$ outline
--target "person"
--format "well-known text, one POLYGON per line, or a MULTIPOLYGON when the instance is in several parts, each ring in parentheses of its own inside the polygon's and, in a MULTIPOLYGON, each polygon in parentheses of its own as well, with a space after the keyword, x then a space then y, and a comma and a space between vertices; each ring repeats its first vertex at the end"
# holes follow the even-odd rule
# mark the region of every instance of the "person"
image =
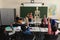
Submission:
POLYGON ((36 25, 30 23, 33 21, 33 16, 31 11, 30 13, 28 13, 26 17, 26 21, 27 25, 31 26, 29 27, 34 26, 36 25))
POLYGON ((46 34, 44 40, 50 40, 48 39, 55 40, 56 40, 58 36, 58 33, 56 33, 57 31, 57 26, 55 20, 53 20, 50 18, 48 18, 48 34, 46 34), (57 34, 57 35, 56 36, 56 34, 57 34))
POLYGON ((40 27, 45 27, 45 25, 43 21, 43 18, 41 21, 40 27))
POLYGON ((43 19, 41 21, 40 27, 47 27, 49 25, 45 24, 45 23, 43 19))
POLYGON ((33 38, 33 34, 31 32, 29 27, 25 24, 26 25, 22 24, 22 20, 17 21, 21 24, 23 25, 21 25, 22 35, 22 39, 20 40, 32 40, 33 38))
POLYGON ((41 21, 40 27, 47 27, 47 19, 45 14, 44 17, 41 21))
POLYGON ((51 19, 51 26, 53 27, 55 24, 56 23, 54 19, 51 19))
POLYGON ((28 17, 28 21, 31 22, 32 22, 33 19, 32 12, 30 12, 28 17))
POLYGON ((43 20, 46 25, 47 23, 47 19, 45 14, 43 20))
POLYGON ((51 19, 47 18, 50 20, 51 26, 51 34, 55 35, 55 33, 57 30, 57 25, 55 21, 56 20, 49 18, 51 19))
POLYGON ((29 24, 29 21, 28 20, 29 14, 26 14, 28 15, 24 18, 27 19, 25 21, 28 27, 29 24))
MULTIPOLYGON (((19 18, 17 22, 16 22, 14 26, 21 26, 21 40, 31 40, 32 38, 31 39, 32 33, 30 32, 30 28, 25 24, 22 24, 23 20, 22 18, 19 18)), ((17 34, 18 35, 20 34, 16 33, 16 37, 17 36, 16 40, 18 38, 17 34)))
POLYGON ((18 18, 17 21, 12 25, 15 26, 13 25, 18 26, 23 26, 24 25, 23 22, 23 18, 18 18))
POLYGON ((17 22, 19 18, 18 15, 16 15, 15 20, 15 22, 17 22))
MULTIPOLYGON (((18 18, 16 22, 13 24, 12 23, 12 28, 15 27, 21 26, 22 31, 23 30, 26 30, 26 27, 25 26, 27 25, 23 24, 22 25, 23 19, 24 18, 19 17, 21 18, 18 18)), ((22 37, 22 33, 18 32, 17 32, 13 35, 15 36, 15 40, 22 40, 21 37, 22 39, 21 35, 22 37)), ((13 30, 14 30, 14 29, 13 28, 13 30)))
POLYGON ((51 26, 51 18, 48 18, 48 34, 45 34, 45 36, 44 40, 57 40, 58 36, 58 34, 56 35, 57 30, 56 25, 56 24, 53 26, 51 26))
MULTIPOLYGON (((42 28, 48 27, 47 23, 47 19, 45 15, 44 16, 44 17, 41 21, 40 27, 44 27, 42 28)), ((39 40, 43 40, 44 38, 45 33, 40 32, 39 35, 39 40)))
MULTIPOLYGON (((51 30, 51 34, 55 35, 57 31, 57 24, 54 19, 48 18, 48 21, 50 21, 51 30)), ((50 29, 50 28, 49 27, 49 29, 50 29)))
POLYGON ((51 30, 52 32, 51 28, 51 25, 50 18, 48 18, 48 34, 51 35, 51 30))

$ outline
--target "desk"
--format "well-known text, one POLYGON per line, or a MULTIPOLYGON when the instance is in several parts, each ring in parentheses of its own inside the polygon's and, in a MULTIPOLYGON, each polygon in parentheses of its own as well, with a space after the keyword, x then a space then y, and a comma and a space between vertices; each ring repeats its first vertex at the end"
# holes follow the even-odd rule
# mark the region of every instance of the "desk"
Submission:
POLYGON ((12 28, 10 27, 6 27, 5 30, 8 31, 12 31, 12 28))
POLYGON ((40 26, 40 32, 48 32, 48 28, 41 28, 40 26))
POLYGON ((12 35, 16 33, 14 32, 20 32, 21 31, 21 27, 19 26, 17 27, 13 27, 13 29, 10 27, 6 27, 5 30, 10 33, 7 34, 12 35))
MULTIPOLYGON (((31 32, 33 32, 34 35, 34 40, 36 39, 36 40, 39 39, 39 40, 43 40, 44 39, 44 36, 48 32, 48 28, 42 28, 42 27, 29 27, 31 32)), ((9 33, 9 35, 12 35, 15 34, 15 32, 20 32, 21 30, 19 27, 16 29, 16 27, 15 28, 13 26, 14 30, 12 30, 12 32, 9 33), (18 30, 17 29, 18 29, 18 30)), ((6 31, 11 31, 11 30, 6 30, 6 31)), ((11 28, 10 28, 11 29, 11 28)), ((60 33, 60 32, 59 33, 60 33)), ((20 35, 20 34, 19 35, 20 35)))
POLYGON ((33 32, 48 32, 48 28, 44 28, 38 27, 30 27, 30 31, 33 32))
POLYGON ((39 22, 30 22, 28 23, 34 26, 37 26, 37 28, 39 24, 40 26, 41 22, 42 21, 37 21, 39 22))
POLYGON ((56 20, 57 26, 58 24, 58 29, 60 29, 60 21, 56 20))
MULTIPOLYGON (((36 27, 29 27, 31 32, 48 32, 48 28, 36 27)), ((7 29, 6 27, 5 29, 6 31, 10 31, 20 32, 21 31, 20 27, 15 27, 14 30, 11 30, 11 28, 8 30, 7 29)), ((60 31, 59 32, 60 34, 60 31)))
POLYGON ((58 23, 60 23, 60 21, 56 20, 54 20, 58 23))
POLYGON ((40 32, 40 28, 38 27, 29 27, 31 32, 40 32))
POLYGON ((21 27, 19 26, 17 27, 12 27, 14 28, 8 27, 6 27, 5 30, 8 31, 17 31, 17 32, 21 31, 21 27))
MULTIPOLYGON (((31 32, 48 32, 48 28, 44 28, 38 27, 29 27, 31 32)), ((13 27, 14 31, 18 32, 22 30, 21 29, 20 27, 13 27)), ((6 26, 5 30, 8 31, 13 31, 9 26, 9 30, 6 26)))
POLYGON ((34 24, 39 23, 40 25, 41 21, 37 22, 29 22, 30 24, 34 24))
MULTIPOLYGON (((39 22, 29 22, 29 24, 34 24, 39 23, 40 25, 41 21, 37 21, 39 22)), ((25 24, 25 22, 22 22, 22 24, 25 24)))

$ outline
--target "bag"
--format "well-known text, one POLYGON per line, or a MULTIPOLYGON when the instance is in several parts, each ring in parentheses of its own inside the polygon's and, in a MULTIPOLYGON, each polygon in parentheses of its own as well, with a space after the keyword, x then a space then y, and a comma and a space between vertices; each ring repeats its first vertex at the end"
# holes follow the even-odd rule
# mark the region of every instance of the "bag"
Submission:
POLYGON ((52 29, 53 32, 56 32, 57 31, 57 27, 55 26, 53 26, 52 29))
POLYGON ((22 32, 25 34, 29 34, 27 35, 31 34, 30 28, 29 27, 24 31, 22 32))

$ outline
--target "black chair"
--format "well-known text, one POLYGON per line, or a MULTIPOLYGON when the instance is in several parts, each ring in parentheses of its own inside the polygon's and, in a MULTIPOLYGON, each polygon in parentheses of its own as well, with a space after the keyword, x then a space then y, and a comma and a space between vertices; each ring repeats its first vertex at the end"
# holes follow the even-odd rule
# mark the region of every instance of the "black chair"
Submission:
POLYGON ((3 31, 5 30, 2 26, 0 29, 0 40, 8 40, 8 36, 6 32, 3 31))
POLYGON ((22 33, 22 37, 21 40, 33 40, 34 35, 32 33, 31 35, 25 34, 22 33))
POLYGON ((44 40, 57 40, 58 36, 59 35, 53 35, 45 34, 45 36, 44 40))

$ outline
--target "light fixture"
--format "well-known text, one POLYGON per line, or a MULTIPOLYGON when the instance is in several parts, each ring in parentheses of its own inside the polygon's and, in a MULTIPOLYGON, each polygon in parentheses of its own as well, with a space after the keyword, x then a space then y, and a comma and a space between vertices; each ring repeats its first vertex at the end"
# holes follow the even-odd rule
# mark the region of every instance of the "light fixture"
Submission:
POLYGON ((34 3, 34 0, 31 0, 31 3, 34 3))
POLYGON ((30 0, 30 2, 27 2, 21 3, 21 6, 41 6, 45 4, 41 2, 35 2, 34 0, 30 0))
POLYGON ((44 3, 41 4, 44 5, 44 3))

